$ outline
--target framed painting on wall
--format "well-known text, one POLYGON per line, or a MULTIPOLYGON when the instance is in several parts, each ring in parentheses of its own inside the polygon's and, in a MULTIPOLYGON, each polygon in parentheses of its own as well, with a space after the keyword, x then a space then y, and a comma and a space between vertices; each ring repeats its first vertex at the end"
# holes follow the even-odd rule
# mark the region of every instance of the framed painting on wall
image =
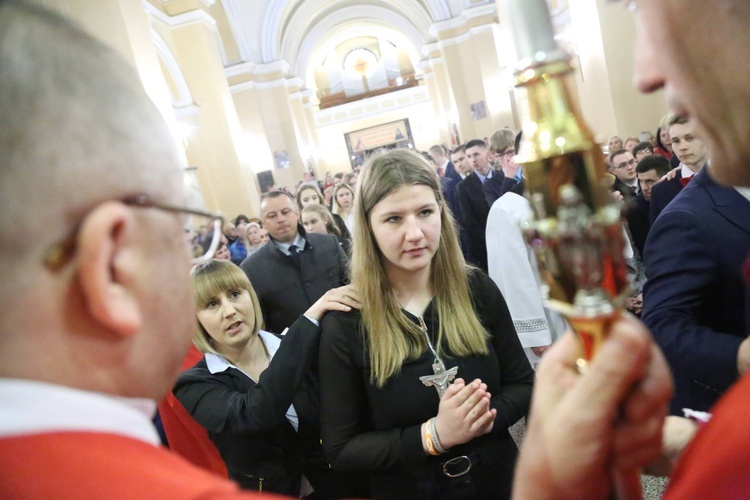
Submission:
POLYGON ((350 161, 353 168, 363 165, 366 156, 379 149, 384 148, 389 149, 399 147, 413 147, 413 142, 412 135, 408 119, 403 119, 355 131, 344 134, 349 154, 350 161))

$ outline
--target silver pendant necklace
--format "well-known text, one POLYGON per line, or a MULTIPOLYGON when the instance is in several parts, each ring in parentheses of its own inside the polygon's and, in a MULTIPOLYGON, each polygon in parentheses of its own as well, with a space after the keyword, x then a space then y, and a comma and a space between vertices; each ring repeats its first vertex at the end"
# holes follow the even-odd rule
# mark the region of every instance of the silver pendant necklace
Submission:
POLYGON ((434 361, 432 365, 433 374, 419 377, 423 384, 428 387, 433 386, 437 391, 441 399, 450 384, 455 378, 459 367, 453 367, 447 371, 444 363, 437 354, 435 349, 430 340, 425 322, 422 316, 418 316, 420 328, 424 334, 430 349, 434 357, 434 361))

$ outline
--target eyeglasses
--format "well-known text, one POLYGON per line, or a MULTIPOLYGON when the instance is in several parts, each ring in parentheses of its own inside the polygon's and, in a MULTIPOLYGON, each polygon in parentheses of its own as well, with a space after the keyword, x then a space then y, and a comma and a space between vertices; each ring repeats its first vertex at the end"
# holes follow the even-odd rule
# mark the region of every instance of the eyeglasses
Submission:
POLYGON ((506 150, 506 151, 498 153, 497 154, 498 157, 502 157, 509 158, 515 156, 515 151, 512 149, 511 149, 506 150))
MULTIPOLYGON (((199 255, 193 257, 192 264, 199 264, 212 258, 221 240, 221 231, 224 219, 223 214, 153 202, 147 195, 134 195, 119 200, 129 206, 140 208, 150 208, 162 210, 174 213, 183 213, 197 218, 201 218, 208 222, 207 226, 213 226, 212 239, 206 250, 199 255)), ((47 267, 54 271, 61 269, 72 259, 76 249, 76 241, 80 226, 80 221, 65 239, 52 245, 44 254, 44 262, 47 267)), ((189 219, 185 229, 186 233, 191 232, 194 221, 189 219)))
POLYGON ((622 162, 615 166, 617 167, 614 168, 626 168, 627 166, 631 166, 635 164, 635 159, 630 159, 630 160, 626 162, 622 162))

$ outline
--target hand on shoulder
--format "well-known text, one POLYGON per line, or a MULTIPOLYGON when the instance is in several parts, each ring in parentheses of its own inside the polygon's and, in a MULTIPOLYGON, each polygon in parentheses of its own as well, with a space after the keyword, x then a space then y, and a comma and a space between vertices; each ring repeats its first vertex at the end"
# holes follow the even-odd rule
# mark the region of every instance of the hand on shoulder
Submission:
POLYGON ((352 284, 336 288, 328 291, 305 312, 305 316, 319 322, 328 311, 342 311, 347 312, 353 309, 359 309, 361 305, 359 299, 358 293, 352 284))

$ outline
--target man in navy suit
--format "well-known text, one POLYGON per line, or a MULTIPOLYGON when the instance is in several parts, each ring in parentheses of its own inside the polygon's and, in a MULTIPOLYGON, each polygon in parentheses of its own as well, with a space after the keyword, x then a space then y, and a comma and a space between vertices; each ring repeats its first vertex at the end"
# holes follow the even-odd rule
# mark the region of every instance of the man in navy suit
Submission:
POLYGON ((457 171, 454 164, 450 160, 445 149, 442 145, 434 145, 429 149, 429 153, 436 165, 439 176, 454 180, 458 183, 461 179, 461 176, 457 171))
POLYGON ((750 296, 739 272, 750 251, 750 200, 738 190, 716 184, 705 169, 696 175, 690 183, 669 205, 654 223, 648 236, 645 249, 645 260, 648 279, 644 292, 643 320, 650 329, 669 362, 675 381, 675 395, 670 405, 670 413, 681 415, 683 407, 706 412, 746 368, 750 362, 750 345, 748 323, 750 319, 750 296))
POLYGON ((625 207, 624 213, 632 239, 631 243, 635 246, 641 259, 643 259, 645 243, 651 226, 650 221, 650 203, 652 190, 662 177, 670 171, 670 161, 660 155, 649 155, 642 159, 636 166, 636 171, 640 192, 625 207))
POLYGON ((652 224, 664 209, 681 191, 695 174, 700 171, 707 162, 709 154, 707 146, 702 139, 694 134, 695 123, 687 117, 681 116, 674 116, 669 119, 669 128, 674 153, 680 160, 680 173, 671 179, 663 181, 654 187, 650 204, 650 219, 652 224))
POLYGON ((478 267, 487 272, 487 259, 485 234, 487 217, 489 213, 489 207, 484 197, 483 186, 486 181, 492 177, 493 173, 489 161, 489 153, 486 143, 480 139, 474 139, 467 143, 466 152, 473 169, 472 173, 459 183, 456 190, 461 213, 461 229, 465 233, 468 245, 467 260, 478 267))
POLYGON ((456 192, 457 185, 462 179, 455 166, 447 157, 445 149, 440 145, 435 145, 430 148, 428 153, 435 165, 436 171, 440 178, 443 195, 456 220, 460 222, 460 210, 458 203, 456 192))

